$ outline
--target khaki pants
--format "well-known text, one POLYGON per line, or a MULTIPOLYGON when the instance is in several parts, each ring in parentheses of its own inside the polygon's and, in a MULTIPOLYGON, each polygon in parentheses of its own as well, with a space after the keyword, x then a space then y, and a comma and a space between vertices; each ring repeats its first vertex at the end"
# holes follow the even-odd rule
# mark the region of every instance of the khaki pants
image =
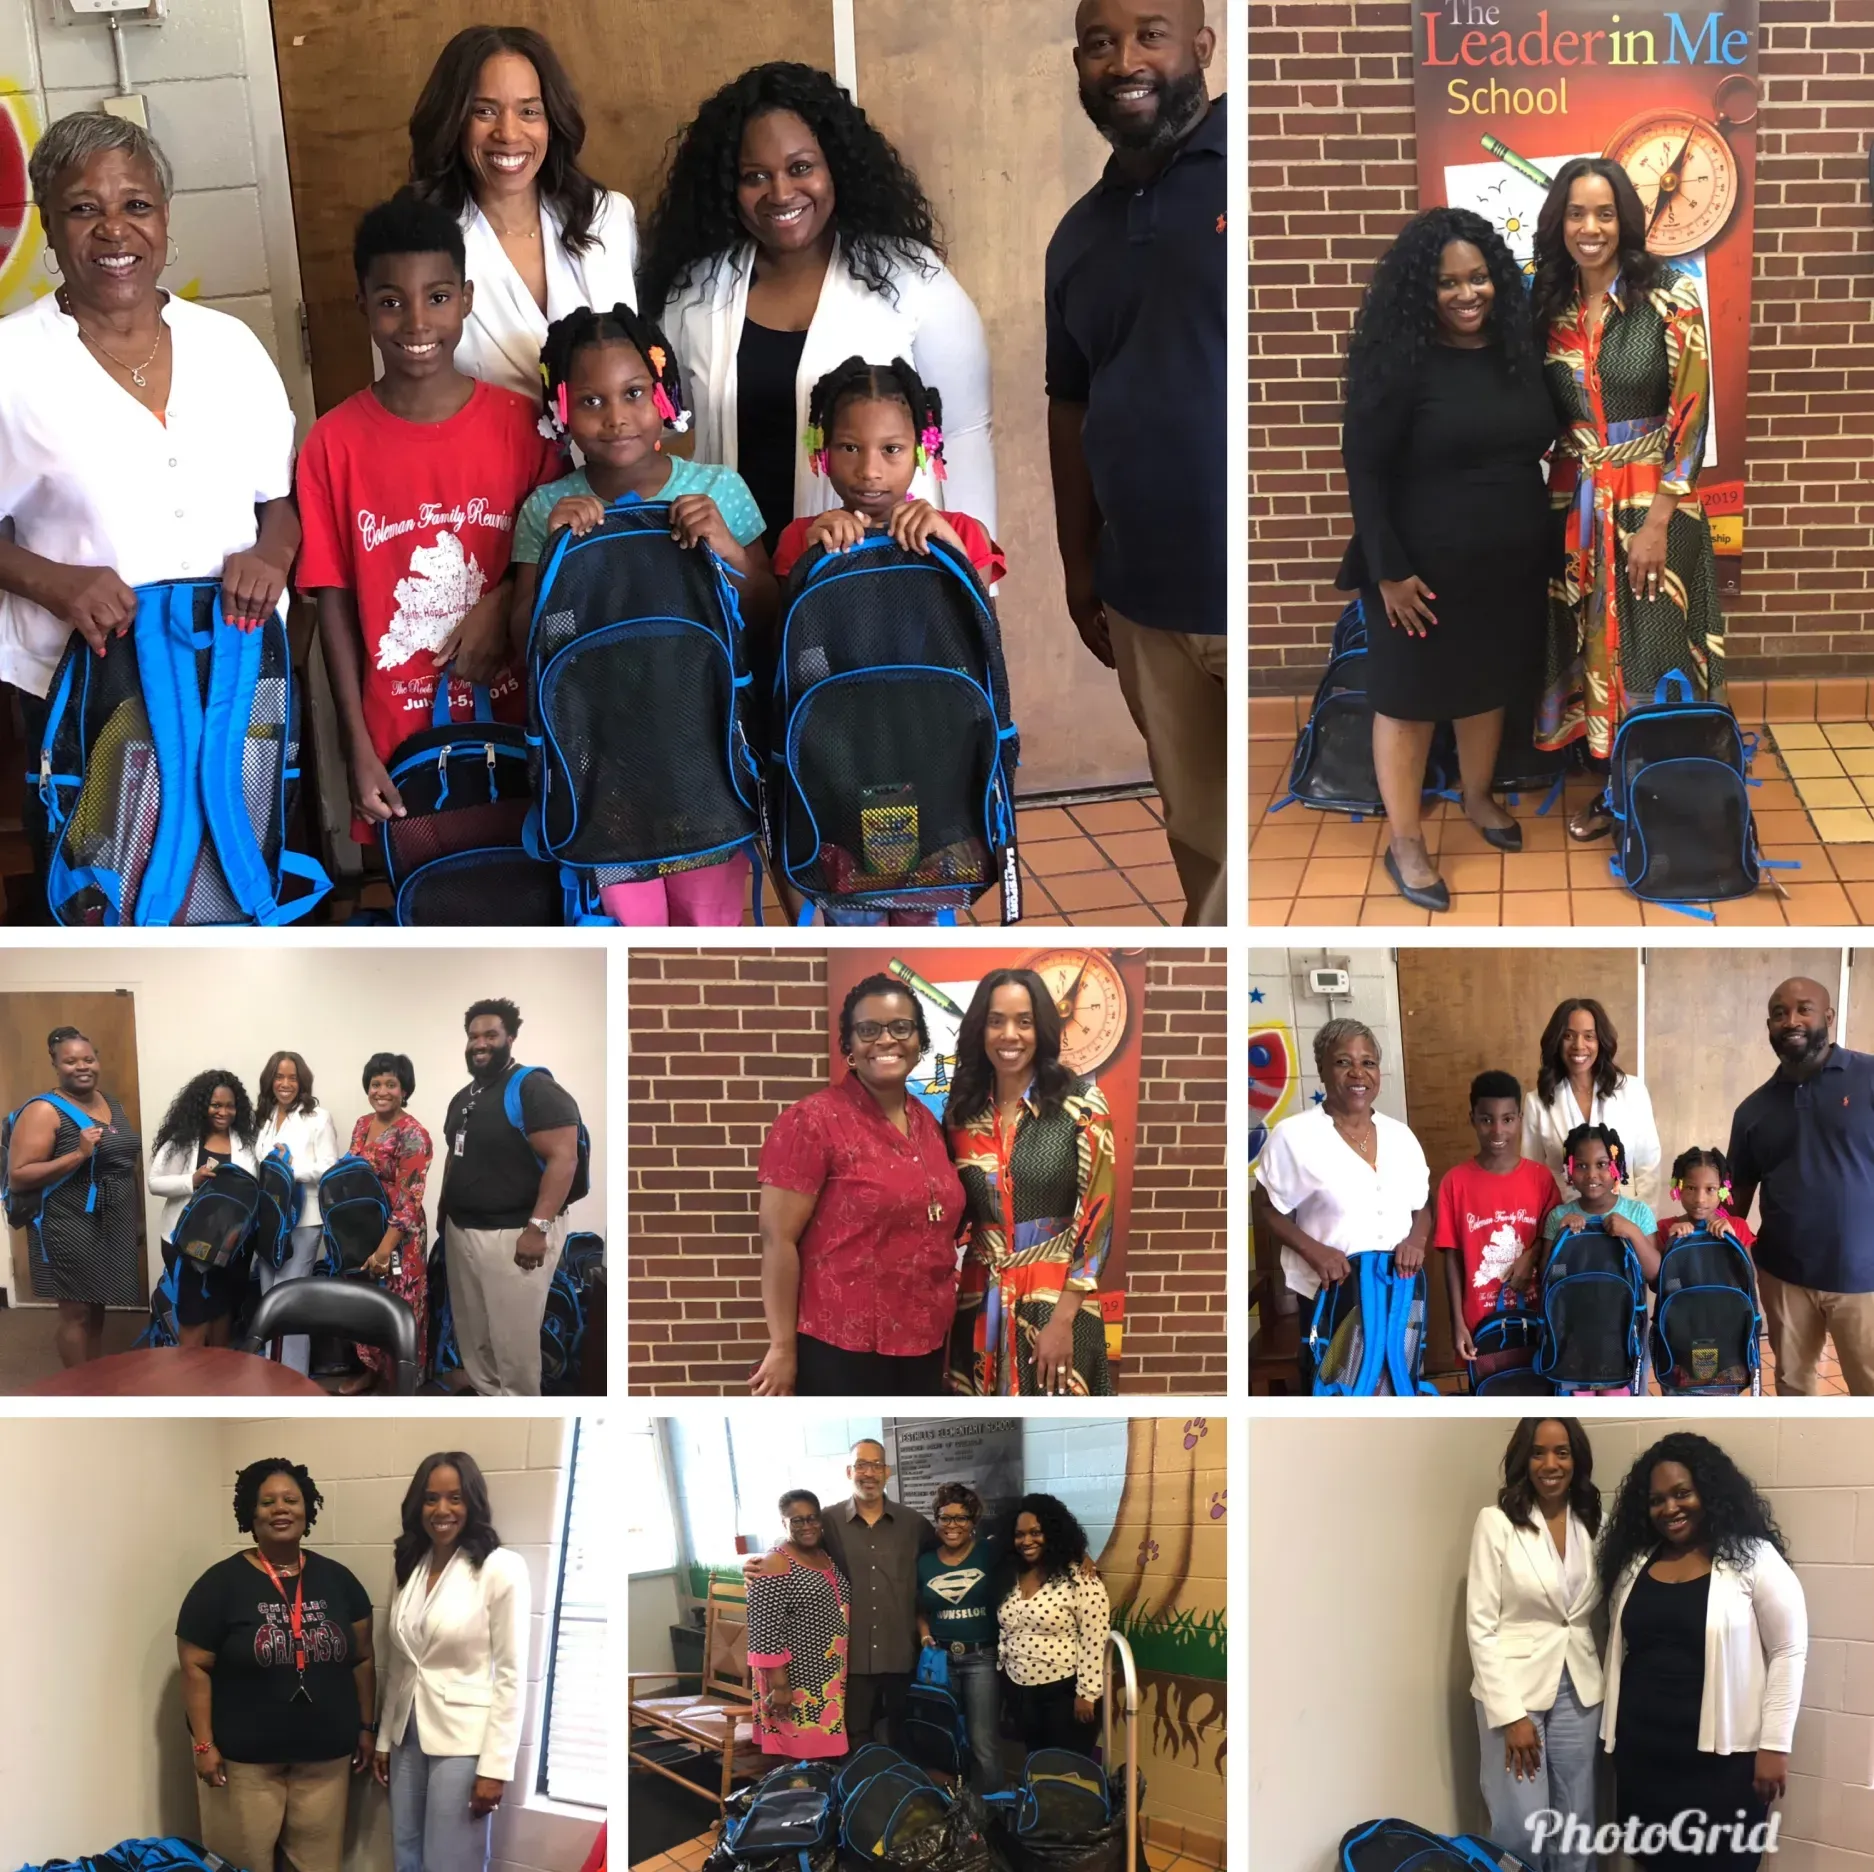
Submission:
POLYGON ((471 1230, 445 1223, 445 1253, 450 1304, 463 1369, 475 1391, 484 1396, 539 1396, 541 1387, 540 1335, 549 1288, 566 1232, 566 1221, 559 1217, 547 1234, 547 1256, 538 1270, 523 1270, 515 1264, 515 1249, 521 1229, 471 1230))
POLYGON ((1227 922, 1227 638, 1142 627, 1107 607, 1106 612, 1123 699, 1147 746, 1150 769, 1163 804, 1170 851, 1186 897, 1185 925, 1222 926, 1227 922))
POLYGON ((1808 1288, 1782 1281, 1759 1267, 1760 1296, 1776 1364, 1776 1393, 1780 1396, 1815 1396, 1817 1392, 1817 1367, 1823 1353, 1825 1337, 1832 1337, 1843 1376, 1852 1396, 1874 1396, 1874 1292, 1846 1294, 1808 1288))
POLYGON ((274 1872, 276 1845, 295 1872, 341 1872, 352 1759, 345 1757, 325 1762, 292 1764, 254 1764, 224 1761, 227 1785, 217 1789, 197 1780, 203 1845, 243 1872, 274 1872))

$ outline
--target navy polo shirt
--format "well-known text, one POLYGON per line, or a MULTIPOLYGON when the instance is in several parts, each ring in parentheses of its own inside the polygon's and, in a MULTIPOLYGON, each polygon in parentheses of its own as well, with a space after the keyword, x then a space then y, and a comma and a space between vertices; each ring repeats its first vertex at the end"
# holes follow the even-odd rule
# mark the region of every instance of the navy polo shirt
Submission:
POLYGON ((1734 1178, 1758 1187, 1762 1217, 1755 1247, 1757 1262, 1778 1279, 1816 1290, 1849 1293, 1874 1292, 1874 1056, 1834 1045, 1818 1071, 1805 1082, 1785 1078, 1780 1072, 1742 1101, 1734 1116, 1728 1155, 1734 1178))
POLYGON ((1139 625, 1213 636, 1226 632, 1227 147, 1225 99, 1218 97, 1160 174, 1141 186, 1111 160, 1098 184, 1069 209, 1050 240, 1046 258, 1046 391, 1049 399, 1086 406, 1082 448, 1104 522, 1095 569, 1101 601, 1139 625))

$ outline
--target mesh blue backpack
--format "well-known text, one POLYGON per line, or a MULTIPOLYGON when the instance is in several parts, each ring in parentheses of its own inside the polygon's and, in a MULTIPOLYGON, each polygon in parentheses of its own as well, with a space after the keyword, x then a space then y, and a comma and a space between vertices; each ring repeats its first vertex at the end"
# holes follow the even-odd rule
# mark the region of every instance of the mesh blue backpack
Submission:
POLYGON ((1323 1284, 1317 1296, 1307 1340, 1315 1371, 1315 1396, 1400 1396, 1437 1395, 1436 1387, 1422 1377, 1426 1290, 1424 1270, 1409 1275, 1398 1272, 1390 1252, 1350 1255, 1353 1271, 1340 1284, 1323 1284))
POLYGON ((1749 895, 1758 889, 1763 868, 1748 793, 1750 752, 1731 709, 1721 703, 1695 700, 1689 678, 1675 669, 1660 679, 1653 702, 1629 710, 1616 731, 1609 765, 1608 798, 1614 821, 1612 872, 1635 896, 1713 920, 1704 904, 1749 895))
POLYGON ((670 536, 670 505, 628 497, 608 507, 603 524, 580 538, 563 528, 547 545, 528 637, 529 743, 537 805, 527 824, 527 850, 559 866, 568 922, 603 922, 599 888, 725 861, 741 850, 756 855, 759 774, 745 726, 750 677, 734 574, 709 548, 684 550, 670 536))
POLYGON ((170 1242, 180 1257, 205 1269, 226 1269, 251 1249, 261 1201, 260 1186, 256 1176, 230 1161, 216 1166, 210 1178, 189 1195, 171 1231, 170 1242))
POLYGON ((316 861, 286 849, 287 826, 298 779, 299 717, 285 628, 276 613, 250 631, 224 624, 218 582, 180 581, 138 587, 136 620, 128 634, 110 638, 101 656, 74 632, 53 678, 35 785, 50 822, 47 899, 54 921, 67 926, 277 925, 303 916, 326 894, 330 882, 316 861))
POLYGON ((1005 925, 1022 914, 1013 784, 1019 751, 998 624, 987 594, 965 555, 934 539, 927 553, 907 551, 881 531, 839 554, 815 547, 793 568, 785 597, 773 699, 768 808, 771 860, 813 907, 934 912, 946 922, 998 885, 1005 925))
POLYGON ((837 1838, 837 1804, 833 1771, 822 1763, 800 1761, 771 1771, 749 1791, 740 1812, 725 1818, 721 1846, 737 1863, 759 1863, 794 1860, 801 1872, 811 1872, 812 1861, 831 1849, 837 1838))
POLYGON ((142 1331, 134 1342, 134 1349, 154 1349, 175 1346, 178 1342, 178 1323, 179 1283, 182 1260, 172 1253, 164 1253, 164 1270, 152 1290, 149 1317, 142 1331))
POLYGON ((1514 1852, 1475 1834, 1438 1835, 1406 1819, 1388 1818, 1365 1823, 1350 1830, 1341 1841, 1337 1872, 1534 1872, 1528 1861, 1514 1852))
POLYGON ((127 1840, 101 1854, 74 1860, 58 1860, 21 1868, 19 1872, 239 1872, 236 1868, 204 1847, 178 1836, 127 1840))
POLYGON ((1516 1291, 1504 1283, 1500 1288, 1492 1311, 1471 1333, 1476 1355, 1467 1363, 1472 1396, 1549 1395, 1554 1387, 1535 1370, 1543 1342, 1544 1320, 1540 1308, 1527 1305, 1516 1291))
POLYGON ((963 1708, 950 1682, 948 1653, 940 1646, 923 1647, 908 1689, 901 1720, 905 1752, 919 1766, 953 1775, 962 1775, 971 1757, 963 1708))
POLYGON ((1651 1366, 1665 1395, 1753 1395, 1761 1393, 1760 1348, 1763 1324, 1752 1258, 1736 1240, 1700 1228, 1665 1245, 1656 1284, 1657 1301, 1651 1337, 1651 1366))
POLYGON ((303 1191, 295 1177, 289 1148, 277 1144, 258 1166, 259 1202, 254 1225, 253 1243, 257 1262, 276 1269, 283 1267, 291 1253, 291 1237, 299 1222, 303 1207, 303 1191))
POLYGON ((604 1266, 605 1242, 595 1232, 581 1231, 568 1235, 554 1269, 541 1329, 541 1390, 543 1395, 571 1395, 578 1380, 579 1364, 587 1327, 591 1290, 595 1275, 604 1266))
POLYGON ((36 1251, 42 1261, 49 1260, 40 1231, 45 1203, 52 1193, 76 1176, 86 1175, 89 1185, 86 1201, 87 1212, 94 1212, 97 1204, 96 1160, 95 1154, 87 1167, 74 1169, 32 1191, 15 1190, 11 1181, 11 1146, 17 1120, 33 1103, 45 1102, 81 1130, 93 1127, 98 1122, 72 1101, 53 1091, 35 1095, 0 1120, 0 1204, 9 1226, 27 1231, 30 1251, 36 1251))
POLYGON ((321 1176, 318 1188, 321 1216, 321 1251, 316 1273, 328 1276, 353 1275, 375 1253, 390 1224, 390 1205, 375 1169, 365 1158, 351 1153, 341 1158, 321 1176))
POLYGON ((400 742, 387 766, 406 813, 380 826, 380 841, 393 898, 393 918, 398 926, 553 926, 563 921, 563 906, 558 868, 529 855, 524 842, 527 820, 535 805, 526 729, 495 720, 488 689, 474 685, 474 721, 456 724, 450 713, 450 682, 445 674, 437 683, 430 725, 400 742))
POLYGON ((1545 1334, 1535 1370, 1560 1395, 1589 1392, 1644 1394, 1647 1293, 1639 1262, 1631 1246, 1602 1227, 1598 1218, 1584 1216, 1578 1225, 1563 1229, 1551 1246, 1543 1269, 1541 1294, 1545 1334))

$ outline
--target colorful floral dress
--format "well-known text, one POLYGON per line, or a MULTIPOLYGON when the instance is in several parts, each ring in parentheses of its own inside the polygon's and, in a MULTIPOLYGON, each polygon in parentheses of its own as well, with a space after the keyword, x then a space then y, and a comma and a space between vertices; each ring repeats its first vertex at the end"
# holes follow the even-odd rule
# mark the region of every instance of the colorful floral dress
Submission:
POLYGON ((754 1731, 760 1750, 791 1760, 843 1756, 848 1750, 845 1710, 851 1591, 846 1577, 830 1558, 825 1568, 801 1561, 789 1552, 785 1574, 751 1575, 747 1581, 747 1636, 750 1664, 763 1688, 769 1672, 785 1668, 790 1692, 789 1713, 775 1721, 758 1695, 754 1715, 754 1731))
POLYGON ((1639 293, 1614 280, 1598 331, 1589 335, 1587 306, 1578 291, 1550 329, 1544 375, 1564 426, 1550 478, 1551 504, 1566 514, 1565 569, 1551 582, 1549 648, 1536 739, 1550 749, 1585 738, 1593 757, 1607 757, 1617 725, 1630 707, 1652 701, 1661 677, 1682 670, 1698 696, 1724 699, 1723 623, 1710 529, 1696 492, 1710 418, 1708 341, 1703 315, 1692 280, 1670 269, 1650 291, 1639 293), (1639 529, 1660 489, 1680 497, 1668 527, 1664 573, 1656 596, 1634 597, 1625 577, 1628 537, 1639 529))
POLYGON ((1110 1249, 1114 1216, 1116 1156, 1110 1113, 1097 1084, 1076 1079, 1058 1111, 1043 1114, 1030 1093, 1012 1126, 993 1107, 949 1135, 966 1202, 962 1241, 965 1251, 949 1354, 949 1389, 962 1395, 1023 1396, 1044 1394, 1033 1363, 1035 1338, 1059 1304, 1074 1309, 1072 1394, 1113 1395, 1097 1283, 1110 1249))
MULTIPOLYGON (((371 1114, 358 1119, 351 1137, 350 1152, 367 1160, 376 1172, 389 1202, 392 1222, 404 1232, 397 1253, 398 1273, 385 1275, 378 1284, 408 1303, 415 1314, 418 1369, 427 1365, 427 1306, 425 1188, 433 1153, 431 1140, 425 1129, 406 1111, 374 1142, 370 1140, 371 1114)), ((391 1356, 381 1349, 360 1344, 355 1347, 362 1364, 387 1381, 393 1376, 391 1356)))

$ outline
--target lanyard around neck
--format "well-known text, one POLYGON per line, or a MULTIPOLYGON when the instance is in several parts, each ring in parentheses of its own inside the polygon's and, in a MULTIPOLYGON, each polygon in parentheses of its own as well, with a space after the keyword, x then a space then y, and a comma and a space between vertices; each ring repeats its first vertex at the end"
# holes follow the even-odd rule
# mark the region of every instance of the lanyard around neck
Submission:
POLYGON ((264 1553, 259 1553, 261 1565, 281 1597, 290 1607, 289 1623, 294 1646, 294 1661, 299 1681, 293 1698, 306 1697, 310 1702, 310 1694, 305 1683, 306 1660, 303 1620, 303 1591, 306 1561, 302 1552, 294 1593, 289 1597, 281 1577, 264 1553))

